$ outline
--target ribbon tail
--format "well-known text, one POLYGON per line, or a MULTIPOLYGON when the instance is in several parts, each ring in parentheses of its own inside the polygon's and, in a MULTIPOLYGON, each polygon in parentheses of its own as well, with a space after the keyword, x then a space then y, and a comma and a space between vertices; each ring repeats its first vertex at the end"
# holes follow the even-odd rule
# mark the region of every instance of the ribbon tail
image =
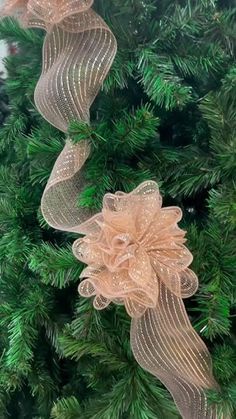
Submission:
POLYGON ((59 156, 55 164, 52 172, 42 197, 41 206, 42 213, 48 224, 58 230, 66 231, 77 232, 79 224, 91 216, 91 214, 89 210, 85 208, 78 208, 78 202, 79 196, 86 184, 82 168, 89 155, 90 149, 90 143, 86 140, 82 141, 75 145, 68 140, 63 150, 59 156))
POLYGON ((211 358, 207 348, 202 340, 194 330, 190 322, 183 303, 182 299, 176 296, 172 293, 162 284, 160 284, 160 295, 158 305, 155 309, 148 309, 142 317, 136 319, 132 319, 131 328, 131 344, 133 353, 138 363, 145 369, 155 376, 165 385, 172 395, 181 414, 184 419, 214 419, 219 418, 215 406, 209 406, 204 390, 218 388, 212 373, 212 367, 211 358))
MULTIPOLYGON (((35 91, 35 103, 38 110, 47 121, 60 130, 66 133, 70 121, 75 119, 89 123, 90 107, 98 93, 115 57, 117 47, 115 37, 102 19, 90 8, 88 11, 75 14, 71 17, 63 20, 60 25, 53 25, 45 38, 43 49, 43 65, 42 72, 35 91)), ((82 168, 90 153, 90 145, 88 139, 75 144, 68 139, 65 146, 54 167, 42 198, 41 206, 43 215, 49 225, 59 230, 77 232, 80 224, 91 216, 91 212, 78 207, 78 198, 86 183, 83 175, 82 168)))

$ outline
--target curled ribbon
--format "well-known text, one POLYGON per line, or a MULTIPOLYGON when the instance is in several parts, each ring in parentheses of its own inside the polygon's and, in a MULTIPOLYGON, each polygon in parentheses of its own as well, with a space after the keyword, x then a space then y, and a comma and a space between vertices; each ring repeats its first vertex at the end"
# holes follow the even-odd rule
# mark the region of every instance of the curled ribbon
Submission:
MULTIPOLYGON (((121 192, 105 195, 102 212, 90 218, 90 214, 76 206, 78 196, 84 184, 81 169, 90 152, 89 141, 82 141, 75 145, 68 139, 65 146, 54 167, 42 198, 42 212, 49 225, 60 230, 77 232, 86 236, 76 241, 73 247, 74 254, 80 260, 88 264, 82 275, 83 280, 79 287, 80 294, 86 297, 94 296, 94 307, 101 310, 111 303, 123 304, 131 318, 131 344, 134 356, 140 365, 161 380, 171 393, 183 418, 188 419, 217 419, 216 408, 208 405, 204 390, 217 387, 212 372, 211 358, 206 346, 191 326, 182 299, 194 295, 198 285, 197 277, 188 267, 192 260, 192 255, 184 245, 185 233, 177 225, 183 215, 178 207, 163 208, 156 182, 145 182, 128 195, 121 192)), ((109 70, 116 53, 116 39, 103 20, 90 8, 94 0, 7 0, 1 15, 15 15, 24 26, 44 28, 47 32, 43 48, 43 69, 35 91, 35 103, 39 111, 46 120, 63 132, 67 132, 69 122, 73 118, 89 122, 89 110, 109 70)))
MULTIPOLYGON (((1 15, 15 15, 25 27, 38 27, 47 30, 43 48, 43 60, 42 73, 35 89, 35 103, 38 110, 47 121, 66 134, 70 120, 78 119, 89 123, 89 112, 91 105, 98 93, 114 59, 117 48, 116 39, 102 18, 90 8, 93 0, 32 0, 8 0, 1 15)), ((90 144, 87 140, 74 144, 68 139, 64 148, 55 164, 43 195, 41 204, 42 212, 49 225, 59 230, 77 232, 79 224, 90 216, 89 212, 83 208, 79 210, 77 205, 78 197, 84 185, 84 179, 80 171, 90 153, 90 144)))

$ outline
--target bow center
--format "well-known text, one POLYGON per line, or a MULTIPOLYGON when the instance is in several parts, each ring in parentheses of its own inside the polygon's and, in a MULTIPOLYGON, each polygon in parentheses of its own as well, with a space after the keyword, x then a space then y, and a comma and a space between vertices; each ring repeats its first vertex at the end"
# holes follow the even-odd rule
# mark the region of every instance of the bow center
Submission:
POLYGON ((137 248, 137 244, 135 242, 134 238, 131 234, 127 233, 120 233, 113 236, 110 241, 103 249, 103 260, 106 267, 112 272, 116 272, 122 269, 129 269, 130 261, 135 258, 135 253, 137 248))
POLYGON ((113 237, 111 244, 111 246, 114 250, 118 250, 119 251, 127 249, 130 245, 135 244, 133 237, 128 233, 122 233, 113 237))

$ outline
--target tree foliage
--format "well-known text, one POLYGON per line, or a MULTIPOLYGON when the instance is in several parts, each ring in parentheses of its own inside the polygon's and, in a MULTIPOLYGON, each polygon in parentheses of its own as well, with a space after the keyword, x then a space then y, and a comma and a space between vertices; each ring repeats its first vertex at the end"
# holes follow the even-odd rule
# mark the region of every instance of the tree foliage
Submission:
MULTIPOLYGON (((179 205, 184 212, 183 225, 187 230, 188 244, 194 255, 193 268, 201 279, 197 295, 187 302, 187 309, 194 326, 212 352, 215 375, 222 388, 220 395, 210 391, 209 398, 220 403, 222 414, 236 416, 235 321, 236 293, 235 281, 236 175, 236 118, 235 11, 233 1, 199 0, 123 0, 96 0, 95 7, 112 29, 118 40, 118 53, 107 79, 91 110, 91 126, 79 121, 71 121, 69 133, 74 143, 90 137, 93 151, 85 166, 86 183, 78 205, 100 210, 104 193, 119 190, 129 191, 145 179, 158 180, 166 205, 179 205)), ((39 209, 42 193, 54 163, 64 144, 65 138, 38 115, 33 102, 33 92, 41 69, 41 50, 44 34, 38 30, 22 30, 14 20, 7 19, 0 22, 0 38, 17 42, 19 53, 5 60, 8 76, 4 88, 8 96, 10 113, 0 131, 0 388, 0 418, 105 419, 173 419, 179 417, 171 398, 160 382, 139 367, 132 356, 129 340, 130 321, 122 307, 112 307, 103 312, 94 312, 91 302, 77 296, 77 287, 82 266, 71 254, 71 245, 76 235, 54 231, 46 224, 39 209)))

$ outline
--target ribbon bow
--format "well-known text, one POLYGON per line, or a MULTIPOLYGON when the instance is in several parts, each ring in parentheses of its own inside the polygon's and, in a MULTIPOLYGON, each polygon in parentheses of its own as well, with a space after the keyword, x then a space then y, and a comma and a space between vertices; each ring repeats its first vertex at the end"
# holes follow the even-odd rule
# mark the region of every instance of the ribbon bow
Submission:
POLYGON ((178 227, 177 223, 182 217, 182 213, 179 207, 171 207, 161 208, 162 201, 156 182, 145 182, 129 194, 119 192, 114 195, 110 194, 105 195, 102 212, 96 215, 79 226, 79 233, 87 235, 74 243, 73 250, 76 257, 90 266, 81 273, 81 278, 86 278, 80 285, 79 290, 80 294, 86 297, 95 296, 94 305, 96 309, 103 309, 112 302, 124 304, 129 315, 134 318, 138 318, 144 314, 147 308, 155 308, 158 304, 161 282, 173 293, 178 297, 189 297, 197 291, 198 283, 196 275, 188 267, 192 261, 192 255, 184 245, 185 232, 178 227))
POLYGON ((8 0, 4 5, 1 11, 1 16, 7 16, 12 15, 18 18, 24 26, 37 26, 49 29, 52 25, 59 24, 67 30, 77 31, 80 23, 78 19, 74 19, 73 15, 90 10, 93 0, 50 0, 52 1, 44 0, 8 0))
POLYGON ((188 267, 192 261, 192 255, 184 245, 185 232, 176 225, 182 219, 182 213, 179 207, 170 207, 162 208, 162 201, 156 182, 149 181, 143 183, 128 195, 121 192, 105 195, 102 212, 94 216, 79 226, 79 233, 86 235, 74 243, 73 250, 76 257, 88 265, 81 274, 82 281, 79 286, 79 293, 85 297, 94 297, 93 303, 95 308, 100 310, 108 306, 111 302, 124 305, 131 318, 131 344, 134 355, 141 366, 159 378, 171 392, 180 411, 184 418, 191 419, 215 418, 216 411, 207 405, 207 400, 203 390, 217 385, 212 375, 211 359, 208 350, 190 324, 182 299, 191 296, 197 290, 198 282, 196 275, 188 267))

